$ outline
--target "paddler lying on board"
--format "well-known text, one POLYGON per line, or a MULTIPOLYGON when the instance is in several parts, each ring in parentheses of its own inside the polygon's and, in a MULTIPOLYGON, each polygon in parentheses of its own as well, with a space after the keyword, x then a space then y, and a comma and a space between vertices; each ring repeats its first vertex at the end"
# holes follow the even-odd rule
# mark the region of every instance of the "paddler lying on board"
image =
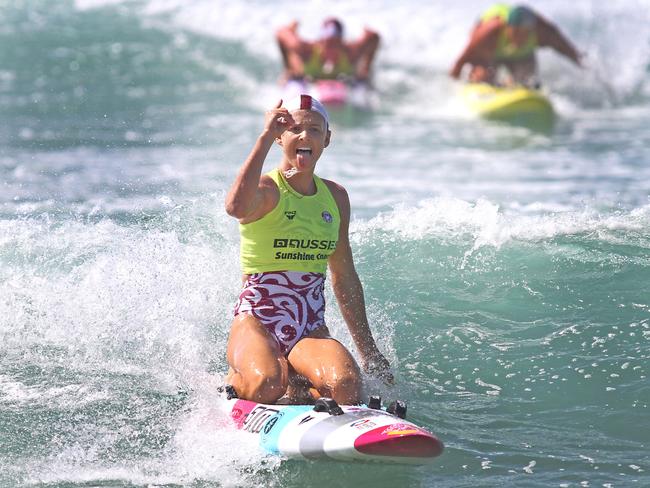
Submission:
POLYGON ((472 65, 469 75, 469 82, 536 87, 539 83, 537 79, 537 66, 535 51, 541 47, 550 47, 582 68, 581 60, 582 56, 556 26, 526 6, 511 6, 499 3, 486 10, 473 30, 468 44, 450 71, 450 76, 459 79, 463 68, 466 64, 472 65), (504 67, 509 74, 508 80, 498 80, 499 67, 504 67))
POLYGON ((297 34, 298 24, 297 20, 279 29, 275 35, 283 58, 285 71, 284 76, 285 80, 294 79, 301 79, 316 80, 344 78, 348 80, 360 82, 367 82, 370 77, 372 64, 378 47, 380 38, 377 33, 365 27, 361 37, 355 41, 345 42, 343 38, 344 29, 341 21, 335 18, 324 19, 321 29, 320 38, 314 42, 304 40, 297 34))
POLYGON ((359 367, 350 352, 339 342, 331 337, 324 320, 325 304, 324 289, 326 269, 330 269, 332 286, 343 316, 359 353, 364 370, 388 382, 393 381, 389 363, 377 348, 367 320, 362 286, 354 266, 348 233, 350 205, 346 189, 332 181, 321 179, 314 173, 316 164, 331 138, 327 111, 320 102, 308 95, 302 95, 282 106, 282 100, 266 114, 264 128, 238 174, 226 198, 226 212, 240 221, 241 259, 244 284, 237 303, 227 348, 227 358, 230 368, 226 380, 239 398, 273 404, 281 398, 291 403, 304 402, 299 379, 305 380, 313 396, 328 396, 342 404, 358 404, 361 399, 361 376, 359 367), (282 148, 283 156, 277 168, 263 175, 262 168, 268 152, 275 142, 282 148))

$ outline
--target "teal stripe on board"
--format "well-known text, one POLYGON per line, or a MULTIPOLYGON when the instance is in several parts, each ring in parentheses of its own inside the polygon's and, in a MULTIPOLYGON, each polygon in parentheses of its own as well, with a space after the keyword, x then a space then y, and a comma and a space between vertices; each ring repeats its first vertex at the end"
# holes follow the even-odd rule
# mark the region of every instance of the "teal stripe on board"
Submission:
POLYGON ((260 443, 261 447, 268 452, 278 454, 278 442, 279 438, 287 424, 297 417, 302 415, 311 410, 313 410, 313 406, 290 406, 283 409, 265 422, 261 432, 260 443))

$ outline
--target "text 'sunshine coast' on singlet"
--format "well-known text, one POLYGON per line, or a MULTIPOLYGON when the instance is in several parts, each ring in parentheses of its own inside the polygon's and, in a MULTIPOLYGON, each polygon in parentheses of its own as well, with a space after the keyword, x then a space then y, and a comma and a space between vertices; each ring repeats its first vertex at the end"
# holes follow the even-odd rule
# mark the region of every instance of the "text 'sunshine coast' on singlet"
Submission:
MULTIPOLYGON (((494 58, 498 61, 513 61, 522 60, 533 55, 538 46, 537 33, 531 32, 523 45, 519 46, 514 45, 507 36, 503 29, 499 34, 494 58)), ((487 9, 480 17, 480 22, 485 22, 497 18, 501 20, 505 26, 508 22, 509 16, 513 7, 502 3, 498 3, 487 9)))
POLYGON ((276 271, 304 271, 326 274, 328 257, 334 252, 338 240, 340 220, 338 207, 329 189, 323 181, 315 175, 316 193, 312 195, 301 195, 292 188, 277 168, 266 174, 277 184, 280 195, 279 202, 273 210, 259 220, 245 224, 240 224, 241 243, 240 254, 243 273, 248 274, 276 271))

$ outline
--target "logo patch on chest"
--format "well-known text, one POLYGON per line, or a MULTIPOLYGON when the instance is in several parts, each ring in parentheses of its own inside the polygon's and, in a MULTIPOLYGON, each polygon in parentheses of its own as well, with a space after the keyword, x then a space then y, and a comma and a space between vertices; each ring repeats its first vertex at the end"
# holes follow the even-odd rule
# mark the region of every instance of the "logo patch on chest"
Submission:
POLYGON ((283 213, 285 214, 285 215, 290 221, 291 219, 292 221, 296 214, 296 211, 287 211, 283 213))
POLYGON ((331 214, 327 211, 323 211, 322 213, 322 217, 325 222, 327 223, 331 223, 333 220, 333 218, 331 214))

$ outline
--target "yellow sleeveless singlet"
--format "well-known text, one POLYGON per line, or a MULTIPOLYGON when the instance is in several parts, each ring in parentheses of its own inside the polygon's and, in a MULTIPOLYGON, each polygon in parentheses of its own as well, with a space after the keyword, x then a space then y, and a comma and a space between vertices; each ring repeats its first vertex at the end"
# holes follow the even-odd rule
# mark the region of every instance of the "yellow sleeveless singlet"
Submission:
POLYGON ((324 67, 324 63, 322 59, 322 49, 317 45, 313 48, 311 56, 304 66, 304 74, 315 79, 334 79, 341 75, 350 76, 354 76, 354 68, 347 55, 342 52, 337 61, 330 71, 325 71, 324 67))
POLYGON ((278 186, 280 195, 279 202, 273 210, 259 220, 239 226, 241 238, 240 255, 243 274, 249 274, 274 271, 302 271, 326 274, 328 257, 335 251, 339 233, 340 216, 337 204, 328 187, 320 178, 315 175, 316 193, 312 195, 300 195, 288 183, 281 172, 277 168, 267 173, 278 186))

